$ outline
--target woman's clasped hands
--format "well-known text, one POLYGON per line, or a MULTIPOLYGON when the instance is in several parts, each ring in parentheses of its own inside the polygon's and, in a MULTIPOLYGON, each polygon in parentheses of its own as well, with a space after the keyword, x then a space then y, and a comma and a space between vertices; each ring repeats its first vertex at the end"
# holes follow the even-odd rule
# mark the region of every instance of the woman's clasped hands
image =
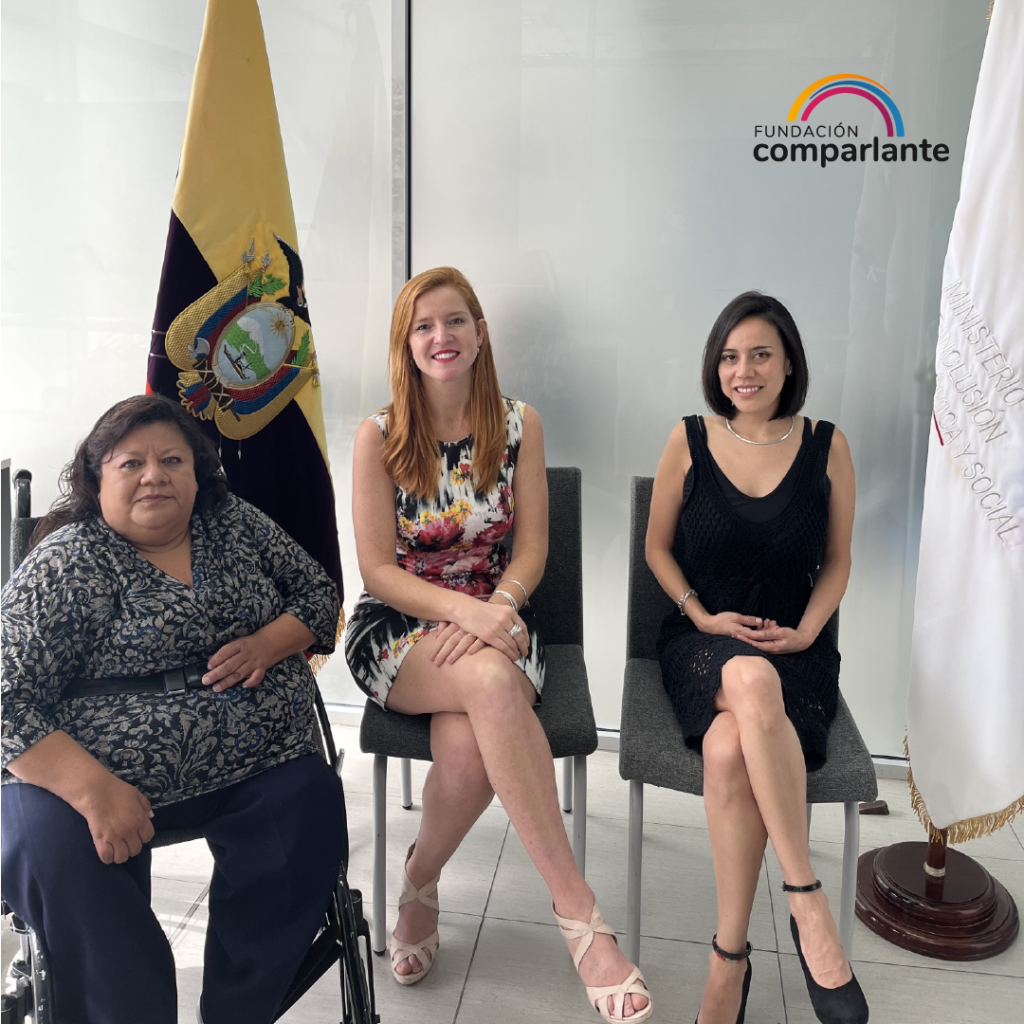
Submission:
POLYGON ((486 646, 493 646, 514 662, 527 655, 529 648, 529 635, 525 624, 509 602, 499 596, 496 600, 467 598, 464 610, 457 621, 439 623, 435 650, 431 658, 435 664, 453 664, 465 654, 475 654, 486 646))
POLYGON ((701 632, 731 636, 743 641, 764 652, 778 654, 793 653, 804 650, 811 646, 815 638, 800 630, 781 626, 774 620, 730 612, 723 612, 716 615, 705 615, 695 623, 701 632))

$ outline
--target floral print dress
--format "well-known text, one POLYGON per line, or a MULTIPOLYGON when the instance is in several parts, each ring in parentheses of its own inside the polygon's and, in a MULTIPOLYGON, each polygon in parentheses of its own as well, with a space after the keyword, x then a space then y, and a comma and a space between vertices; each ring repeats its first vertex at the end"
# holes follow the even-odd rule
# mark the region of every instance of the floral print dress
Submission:
MULTIPOLYGON (((396 485, 396 553, 399 566, 433 584, 479 598, 490 596, 509 563, 514 515, 513 479, 522 438, 524 403, 506 399, 507 448, 495 487, 487 493, 476 492, 473 483, 473 436, 457 442, 440 442, 438 495, 429 500, 412 496, 396 485)), ((359 687, 383 707, 406 654, 419 639, 438 628, 438 622, 407 616, 364 592, 359 598, 346 628, 345 647, 347 662, 359 687)), ((530 607, 519 610, 531 637, 528 654, 517 662, 539 695, 544 681, 544 649, 530 607)), ((386 413, 371 417, 384 435, 387 430, 386 413)))

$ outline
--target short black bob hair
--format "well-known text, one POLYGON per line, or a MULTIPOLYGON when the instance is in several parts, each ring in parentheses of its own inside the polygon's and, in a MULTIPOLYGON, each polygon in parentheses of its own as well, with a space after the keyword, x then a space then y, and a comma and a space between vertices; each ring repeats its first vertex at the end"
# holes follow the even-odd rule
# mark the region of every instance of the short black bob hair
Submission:
POLYGON ((809 372, 800 334, 791 314, 779 300, 757 291, 747 291, 734 298, 721 312, 713 325, 704 349, 702 369, 702 384, 705 401, 711 411, 731 420, 736 414, 735 407, 722 391, 719 376, 719 363, 729 335, 735 327, 748 318, 759 318, 774 327, 781 340, 792 371, 786 378, 773 419, 794 416, 804 405, 809 385, 809 372))
POLYGON ((30 546, 35 546, 50 533, 63 526, 102 515, 99 500, 99 480, 103 462, 118 443, 135 429, 153 423, 168 423, 178 428, 192 450, 197 488, 195 508, 202 512, 212 511, 227 502, 229 489, 216 449, 196 420, 179 404, 157 394, 134 396, 117 403, 101 416, 88 435, 77 447, 74 457, 63 469, 60 480, 60 495, 33 531, 30 546))

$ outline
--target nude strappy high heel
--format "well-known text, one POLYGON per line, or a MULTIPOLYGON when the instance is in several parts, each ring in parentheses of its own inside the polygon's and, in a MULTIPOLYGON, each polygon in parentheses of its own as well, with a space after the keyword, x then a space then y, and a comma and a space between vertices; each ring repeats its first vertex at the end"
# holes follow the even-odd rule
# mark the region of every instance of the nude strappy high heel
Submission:
MULTIPOLYGON (((588 999, 608 1024, 621 1024, 627 1022, 638 1024, 649 1019, 653 1012, 653 1003, 642 974, 638 968, 634 966, 625 980, 618 985, 604 986, 585 986, 588 999), (624 1002, 627 995, 643 996, 647 1001, 647 1006, 628 1017, 624 1016, 624 1002), (607 1006, 609 996, 613 997, 613 1008, 610 1014, 607 1006)), ((596 933, 609 934, 617 941, 614 931, 604 920, 595 901, 589 923, 573 919, 564 918, 553 911, 563 936, 568 941, 579 940, 572 956, 578 973, 580 963, 592 944, 596 933)))
MULTIPOLYGON (((412 985, 423 979, 433 966, 439 945, 439 934, 436 928, 433 933, 421 941, 407 943, 397 939, 393 932, 389 948, 392 974, 397 982, 402 985, 412 985), (398 973, 396 969, 399 964, 411 956, 416 956, 422 966, 420 971, 403 975, 398 973)), ((431 909, 439 910, 437 895, 438 876, 418 888, 412 883, 404 867, 403 870, 402 888, 399 900, 399 909, 407 903, 417 901, 431 909)), ((413 852, 415 844, 409 850, 406 859, 406 863, 413 852)))

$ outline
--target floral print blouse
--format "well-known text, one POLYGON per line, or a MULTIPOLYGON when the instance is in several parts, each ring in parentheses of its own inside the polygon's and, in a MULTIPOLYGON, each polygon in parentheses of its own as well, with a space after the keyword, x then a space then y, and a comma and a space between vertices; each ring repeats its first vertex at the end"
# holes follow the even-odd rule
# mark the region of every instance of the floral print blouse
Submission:
POLYGON ((192 515, 192 588, 156 568, 99 517, 58 529, 33 548, 2 590, 2 783, 17 782, 6 765, 51 732, 62 729, 118 777, 142 790, 155 808, 221 788, 317 749, 313 676, 302 653, 291 656, 269 670, 257 688, 243 689, 239 684, 219 694, 205 688, 171 696, 140 693, 61 699, 63 685, 75 678, 142 676, 204 661, 227 642, 250 634, 287 612, 297 618, 317 636, 312 653, 332 653, 339 616, 338 591, 322 567, 261 511, 233 496, 220 509, 192 515))

